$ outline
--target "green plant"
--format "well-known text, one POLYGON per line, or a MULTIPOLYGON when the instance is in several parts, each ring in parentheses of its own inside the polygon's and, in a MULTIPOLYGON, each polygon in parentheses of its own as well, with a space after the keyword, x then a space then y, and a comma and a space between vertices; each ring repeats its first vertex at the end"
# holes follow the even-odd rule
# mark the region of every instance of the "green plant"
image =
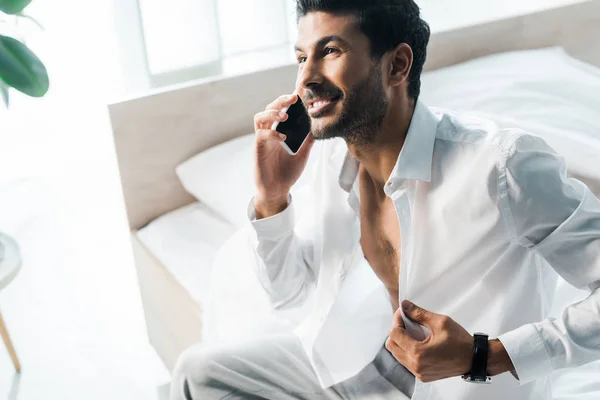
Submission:
MULTIPOLYGON (((49 87, 49 80, 46 68, 40 59, 24 44, 12 37, 8 36, 0 35, 0 97, 2 97, 6 106, 9 107, 9 88, 11 87, 27 95, 34 97, 41 97, 45 95, 49 87)), ((0 0, 0 22, 5 20, 6 15, 12 15, 18 18, 27 18, 34 20, 27 15, 23 14, 23 10, 28 6, 31 0, 0 0)))

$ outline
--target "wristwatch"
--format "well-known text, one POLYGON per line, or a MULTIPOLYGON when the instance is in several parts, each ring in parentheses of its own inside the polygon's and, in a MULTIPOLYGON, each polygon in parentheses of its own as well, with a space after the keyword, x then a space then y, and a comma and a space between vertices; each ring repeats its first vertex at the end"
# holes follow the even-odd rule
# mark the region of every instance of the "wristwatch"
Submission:
POLYGON ((491 383, 491 378, 487 374, 488 352, 488 335, 479 332, 474 334, 474 349, 473 354, 472 367, 470 372, 462 376, 462 379, 467 382, 484 384, 491 383))

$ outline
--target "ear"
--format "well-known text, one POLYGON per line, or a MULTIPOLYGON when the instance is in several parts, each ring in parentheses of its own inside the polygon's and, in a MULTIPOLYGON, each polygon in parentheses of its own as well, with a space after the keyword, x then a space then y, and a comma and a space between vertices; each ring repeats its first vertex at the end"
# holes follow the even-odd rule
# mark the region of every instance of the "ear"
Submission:
POLYGON ((413 53, 411 47, 405 43, 401 43, 389 52, 388 66, 389 76, 389 82, 391 86, 398 86, 403 83, 407 79, 412 66, 413 58, 413 53))

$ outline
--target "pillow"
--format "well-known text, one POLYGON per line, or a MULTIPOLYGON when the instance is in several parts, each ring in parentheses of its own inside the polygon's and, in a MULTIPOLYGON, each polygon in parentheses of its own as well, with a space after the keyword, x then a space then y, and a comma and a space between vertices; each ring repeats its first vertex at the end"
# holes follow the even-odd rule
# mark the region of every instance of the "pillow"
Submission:
MULTIPOLYGON (((254 167, 254 146, 255 134, 251 133, 226 142, 211 148, 200 153, 176 167, 176 173, 186 191, 237 227, 241 227, 248 222, 247 213, 247 207, 255 192, 254 167)), ((306 185, 309 180, 310 171, 314 168, 315 158, 315 151, 312 151, 306 169, 292 190, 292 195, 297 195, 298 188, 306 185)))
POLYGON ((561 47, 511 52, 491 55, 449 67, 426 73, 422 77, 421 99, 430 106, 440 107, 461 113, 470 112, 495 121, 502 127, 521 128, 540 137, 565 157, 570 172, 588 178, 594 182, 585 182, 590 186, 596 186, 600 180, 600 168, 597 160, 600 155, 600 105, 600 70, 568 56, 561 47))

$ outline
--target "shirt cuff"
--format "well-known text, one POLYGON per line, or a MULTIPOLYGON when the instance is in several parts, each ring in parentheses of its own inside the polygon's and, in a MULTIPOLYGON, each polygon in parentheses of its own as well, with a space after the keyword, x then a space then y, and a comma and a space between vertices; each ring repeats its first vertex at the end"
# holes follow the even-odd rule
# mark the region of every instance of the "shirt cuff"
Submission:
POLYGON ((541 336, 536 328, 533 324, 528 324, 519 328, 499 336, 498 338, 502 343, 506 350, 515 368, 516 375, 518 376, 519 384, 522 385, 550 375, 554 370, 551 363, 551 358, 548 352, 541 336))
POLYGON ((256 217, 256 211, 254 205, 254 196, 250 202, 247 211, 248 217, 259 238, 275 240, 285 237, 294 229, 295 223, 295 215, 291 193, 288 197, 288 205, 285 210, 273 216, 257 220, 256 217))

